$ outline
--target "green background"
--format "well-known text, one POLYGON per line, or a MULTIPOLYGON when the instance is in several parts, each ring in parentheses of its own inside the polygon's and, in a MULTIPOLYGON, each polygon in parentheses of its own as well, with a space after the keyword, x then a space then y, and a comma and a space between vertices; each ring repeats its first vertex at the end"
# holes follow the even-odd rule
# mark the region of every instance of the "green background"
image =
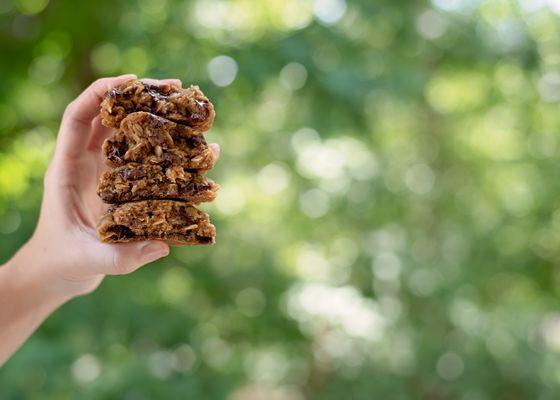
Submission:
POLYGON ((0 372, 0 399, 229 399, 233 400, 366 399, 554 399, 560 397, 560 190, 559 186, 560 2, 550 0, 446 0, 420 1, 372 0, 89 1, 61 0, 1 0, 0 13, 0 261, 6 261, 31 234, 37 217, 42 175, 49 160, 64 106, 96 77, 127 73, 199 84, 216 105, 217 119, 207 139, 220 143, 223 155, 210 176, 223 186, 215 203, 203 206, 219 230, 214 247, 174 248, 170 256, 129 276, 107 278, 94 294, 71 301, 50 317, 0 372))

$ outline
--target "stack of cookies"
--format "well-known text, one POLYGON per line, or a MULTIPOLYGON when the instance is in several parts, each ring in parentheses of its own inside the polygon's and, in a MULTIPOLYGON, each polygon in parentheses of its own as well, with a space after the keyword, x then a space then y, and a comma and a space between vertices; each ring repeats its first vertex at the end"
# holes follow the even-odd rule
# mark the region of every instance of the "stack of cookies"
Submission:
POLYGON ((192 206, 214 200, 219 186, 205 176, 206 172, 214 166, 215 157, 202 134, 211 127, 215 114, 213 105, 195 85, 185 89, 169 84, 155 85, 132 78, 108 92, 101 104, 101 114, 103 125, 117 130, 103 144, 102 151, 107 164, 113 168, 102 175, 97 191, 102 200, 111 205, 98 223, 98 232, 103 242, 125 242, 143 240, 164 240, 173 244, 212 244, 215 240, 215 227, 210 223, 208 215, 192 206))

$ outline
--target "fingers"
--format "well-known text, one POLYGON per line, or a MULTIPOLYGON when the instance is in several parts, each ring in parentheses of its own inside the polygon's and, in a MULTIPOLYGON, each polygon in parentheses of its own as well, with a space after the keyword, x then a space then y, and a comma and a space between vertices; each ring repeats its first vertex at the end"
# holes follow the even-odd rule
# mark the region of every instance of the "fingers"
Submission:
MULTIPOLYGON (((137 78, 136 75, 130 74, 117 77, 102 78, 95 81, 74 100, 70 103, 66 109, 62 120, 57 147, 57 153, 72 158, 78 157, 86 148, 92 149, 99 148, 106 136, 110 131, 102 127, 95 119, 99 113, 99 106, 106 92, 128 79, 137 78)), ((157 80, 149 78, 145 78, 141 81, 154 85, 160 85, 164 82, 181 88, 182 82, 178 79, 169 79, 157 80)))
POLYGON ((127 79, 136 78, 136 76, 131 74, 115 77, 98 79, 94 82, 73 101, 67 107, 63 116, 57 146, 62 154, 70 157, 74 157, 80 155, 87 145, 90 139, 90 135, 91 123, 95 116, 99 114, 99 105, 102 100, 105 93, 113 87, 118 85, 127 79))
POLYGON ((161 85, 163 83, 170 84, 176 86, 180 88, 182 85, 182 81, 178 79, 163 79, 159 80, 151 78, 142 78, 141 80, 142 82, 157 86, 161 85))
POLYGON ((86 149, 91 150, 98 151, 101 147, 105 139, 109 137, 113 130, 101 124, 101 116, 97 115, 93 120, 91 124, 91 130, 90 139, 86 149))
POLYGON ((161 81, 175 86, 176 86, 180 88, 182 87, 182 81, 178 79, 165 79, 161 81))
POLYGON ((72 124, 81 124, 89 127, 92 120, 99 112, 98 107, 106 92, 128 79, 136 78, 136 75, 132 74, 128 74, 117 77, 102 78, 95 81, 76 98, 67 108, 63 118, 63 123, 72 124))
POLYGON ((101 273, 108 275, 119 275, 128 274, 151 262, 168 255, 169 253, 169 247, 166 243, 158 241, 148 241, 144 242, 138 242, 111 244, 101 244, 108 255, 103 258, 101 267, 102 269, 101 273))
POLYGON ((219 158, 220 152, 220 146, 216 143, 210 143, 208 145, 212 152, 214 156, 215 161, 216 160, 219 158))

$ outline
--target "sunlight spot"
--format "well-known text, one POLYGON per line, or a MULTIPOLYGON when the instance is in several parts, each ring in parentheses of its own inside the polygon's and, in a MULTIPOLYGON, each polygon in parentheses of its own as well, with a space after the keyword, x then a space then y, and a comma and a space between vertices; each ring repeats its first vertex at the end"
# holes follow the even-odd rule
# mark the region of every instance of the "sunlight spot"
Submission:
POLYGON ((94 381, 100 376, 101 372, 101 365, 97 357, 91 354, 84 354, 75 361, 72 365, 72 373, 74 377, 78 382, 82 384, 86 384, 90 383, 94 381))
POLYGON ((330 201, 329 197, 323 190, 315 188, 307 191, 300 196, 299 204, 302 212, 311 218, 319 218, 325 215, 329 211, 330 205, 330 201))
POLYGON ((234 81, 236 76, 238 72, 238 66, 235 60, 228 56, 222 55, 214 58, 209 62, 207 68, 210 78, 214 84, 218 86, 223 87, 230 85, 234 81))
POLYGON ((290 181, 290 176, 286 167, 277 163, 271 163, 262 168, 257 175, 257 183, 262 190, 269 195, 273 195, 283 191, 287 188, 290 181))
POLYGON ((323 23, 327 25, 332 25, 339 21, 344 15, 346 11, 346 4, 345 0, 315 0, 313 8, 315 16, 323 23))
POLYGON ((304 86, 308 76, 306 68, 300 63, 292 62, 283 67, 280 73, 280 81, 283 87, 293 91, 299 89, 304 86))
POLYGON ((463 360, 457 353, 453 352, 447 352, 438 359, 436 368, 439 376, 446 380, 451 381, 455 380, 460 377, 463 372, 464 368, 464 364, 463 360))

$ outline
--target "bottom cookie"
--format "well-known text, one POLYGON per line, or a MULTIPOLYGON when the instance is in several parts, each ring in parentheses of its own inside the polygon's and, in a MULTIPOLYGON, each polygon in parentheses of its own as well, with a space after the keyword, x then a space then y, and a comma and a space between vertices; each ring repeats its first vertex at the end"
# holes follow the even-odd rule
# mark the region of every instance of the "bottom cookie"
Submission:
POLYGON ((170 200, 146 200, 142 201, 111 205, 99 221, 98 232, 102 241, 109 243, 149 240, 163 240, 171 244, 190 245, 213 244, 215 240, 215 227, 210 222, 207 214, 183 202, 170 200))

